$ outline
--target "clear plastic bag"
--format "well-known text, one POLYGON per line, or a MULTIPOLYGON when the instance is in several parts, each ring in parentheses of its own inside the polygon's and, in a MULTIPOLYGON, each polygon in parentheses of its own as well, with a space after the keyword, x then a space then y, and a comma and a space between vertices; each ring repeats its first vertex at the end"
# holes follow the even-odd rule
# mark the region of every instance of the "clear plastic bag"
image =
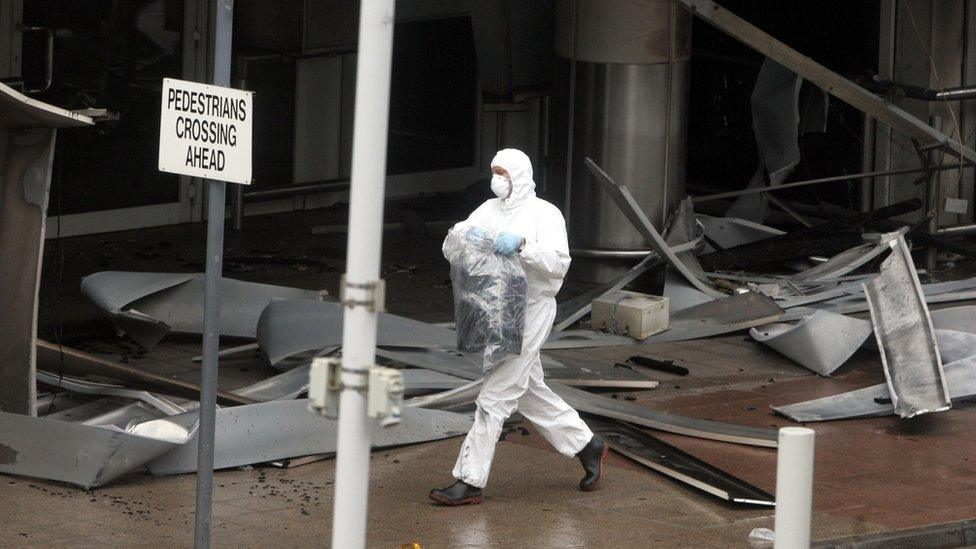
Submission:
POLYGON ((509 357, 521 354, 525 318, 526 280, 524 267, 517 258, 494 253, 492 245, 493 236, 478 228, 473 227, 452 236, 455 241, 450 243, 452 250, 451 276, 455 306, 455 315, 458 349, 463 352, 480 354, 484 358, 485 370, 509 357))

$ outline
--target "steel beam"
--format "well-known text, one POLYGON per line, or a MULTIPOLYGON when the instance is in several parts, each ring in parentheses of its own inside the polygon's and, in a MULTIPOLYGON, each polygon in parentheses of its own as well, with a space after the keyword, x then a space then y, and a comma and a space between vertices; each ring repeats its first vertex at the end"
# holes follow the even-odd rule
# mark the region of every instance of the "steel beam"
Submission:
POLYGON ((872 117, 924 145, 942 145, 952 149, 968 160, 976 162, 976 152, 933 128, 927 124, 809 58, 710 0, 675 0, 678 4, 691 11, 693 14, 767 57, 786 67, 827 92, 872 117))

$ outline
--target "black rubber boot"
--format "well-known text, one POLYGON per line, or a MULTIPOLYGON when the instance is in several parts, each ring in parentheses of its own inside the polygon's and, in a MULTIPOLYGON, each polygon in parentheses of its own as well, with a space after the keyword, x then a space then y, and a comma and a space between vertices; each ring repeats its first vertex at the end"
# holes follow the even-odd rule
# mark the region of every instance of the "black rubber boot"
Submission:
POLYGON ((575 456, 580 459, 585 472, 585 476, 580 482, 580 489, 583 491, 592 491, 597 489, 603 474, 604 463, 608 454, 609 447, 601 437, 597 435, 593 435, 591 441, 575 456))
POLYGON ((482 490, 468 484, 458 479, 454 484, 447 488, 430 490, 429 497, 436 502, 440 504, 450 506, 471 505, 480 504, 482 501, 482 490))

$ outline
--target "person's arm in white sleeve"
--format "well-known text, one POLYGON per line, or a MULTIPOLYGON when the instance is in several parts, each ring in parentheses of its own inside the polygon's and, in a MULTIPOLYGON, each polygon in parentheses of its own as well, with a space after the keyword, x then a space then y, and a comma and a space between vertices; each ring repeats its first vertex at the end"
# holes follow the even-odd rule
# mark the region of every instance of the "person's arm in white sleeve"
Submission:
POLYGON ((519 254, 528 268, 533 269, 549 278, 563 279, 569 268, 571 260, 568 247, 568 239, 564 220, 561 213, 554 208, 552 210, 543 214, 535 238, 524 236, 525 242, 519 254))

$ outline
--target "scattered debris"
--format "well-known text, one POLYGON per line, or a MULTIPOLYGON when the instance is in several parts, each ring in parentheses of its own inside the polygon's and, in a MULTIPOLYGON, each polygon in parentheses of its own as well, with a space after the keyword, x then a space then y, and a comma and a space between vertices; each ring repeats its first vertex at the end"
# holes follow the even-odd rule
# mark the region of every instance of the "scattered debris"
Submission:
POLYGON ((775 323, 752 328, 749 333, 757 341, 765 344, 810 370, 820 375, 829 377, 834 371, 847 361, 872 333, 871 323, 865 320, 853 318, 819 309, 795 324, 775 323))
MULTIPOLYGON (((773 408, 776 412, 797 422, 809 422, 884 416, 894 414, 893 400, 888 384, 884 383, 824 398, 773 408)), ((976 396, 976 356, 945 364, 945 380, 950 390, 949 397, 953 399, 964 399, 976 396)))
POLYGON ((639 341, 645 340, 650 336, 668 329, 669 319, 669 298, 621 290, 613 292, 592 301, 591 324, 594 328, 607 333, 629 336, 639 341))
MULTIPOLYGON (((221 469, 294 457, 335 452, 336 444, 337 420, 308 412, 308 399, 283 400, 229 408, 222 408, 217 410, 214 468, 221 469)), ((371 442, 373 449, 452 437, 465 434, 473 423, 468 416, 439 410, 405 407, 399 424, 392 427, 381 427, 374 424, 371 442)), ((175 446, 168 452, 145 464, 153 475, 177 474, 196 471, 197 444, 194 438, 186 444, 175 446)), ((188 425, 197 422, 197 412, 189 412, 183 415, 171 417, 170 421, 188 425)))
POLYGON ((949 409, 951 405, 935 333, 918 277, 908 247, 900 236, 891 245, 892 253, 882 264, 880 275, 864 285, 864 292, 867 299, 882 362, 896 413, 905 418, 949 409))
POLYGON ((601 420, 589 420, 589 426, 597 433, 605 437, 612 450, 649 468, 682 483, 731 503, 765 506, 775 506, 774 496, 638 429, 621 422, 609 422, 601 420))
MULTIPOLYGON (((256 331, 257 341, 262 352, 270 364, 274 366, 286 358, 302 352, 318 350, 342 344, 343 308, 339 302, 302 300, 280 300, 269 303, 259 314, 256 331)), ((422 348, 455 348, 456 336, 454 331, 407 318, 385 313, 380 313, 377 345, 422 348)))
MULTIPOLYGON (((102 376, 160 392, 164 394, 194 399, 199 398, 200 386, 197 384, 144 371, 140 369, 69 348, 37 339, 36 351, 38 367, 56 375, 66 374, 79 376, 90 375, 102 376)), ((245 404, 254 403, 250 399, 223 391, 218 391, 217 398, 220 404, 245 404)))
POLYGON ((641 209, 627 187, 617 183, 590 158, 585 158, 584 164, 601 184, 617 205, 638 231, 646 238, 652 249, 693 286, 698 290, 712 297, 717 298, 726 297, 722 293, 711 287, 694 257, 685 253, 684 262, 672 251, 641 209))
MULTIPOLYGON (((203 329, 203 311, 205 274, 155 273, 104 271, 82 278, 82 293, 94 302, 111 320, 119 333, 126 334, 145 348, 152 349, 169 332, 201 334, 203 329)), ((319 292, 222 278, 221 285, 222 302, 220 320, 221 335, 254 339, 260 314, 273 299, 285 299, 319 301, 323 295, 319 292)))
POLYGON ((688 376, 689 370, 682 366, 675 365, 673 360, 659 360, 649 357, 635 355, 629 357, 628 361, 633 364, 650 368, 660 371, 674 374, 682 376, 688 376))

